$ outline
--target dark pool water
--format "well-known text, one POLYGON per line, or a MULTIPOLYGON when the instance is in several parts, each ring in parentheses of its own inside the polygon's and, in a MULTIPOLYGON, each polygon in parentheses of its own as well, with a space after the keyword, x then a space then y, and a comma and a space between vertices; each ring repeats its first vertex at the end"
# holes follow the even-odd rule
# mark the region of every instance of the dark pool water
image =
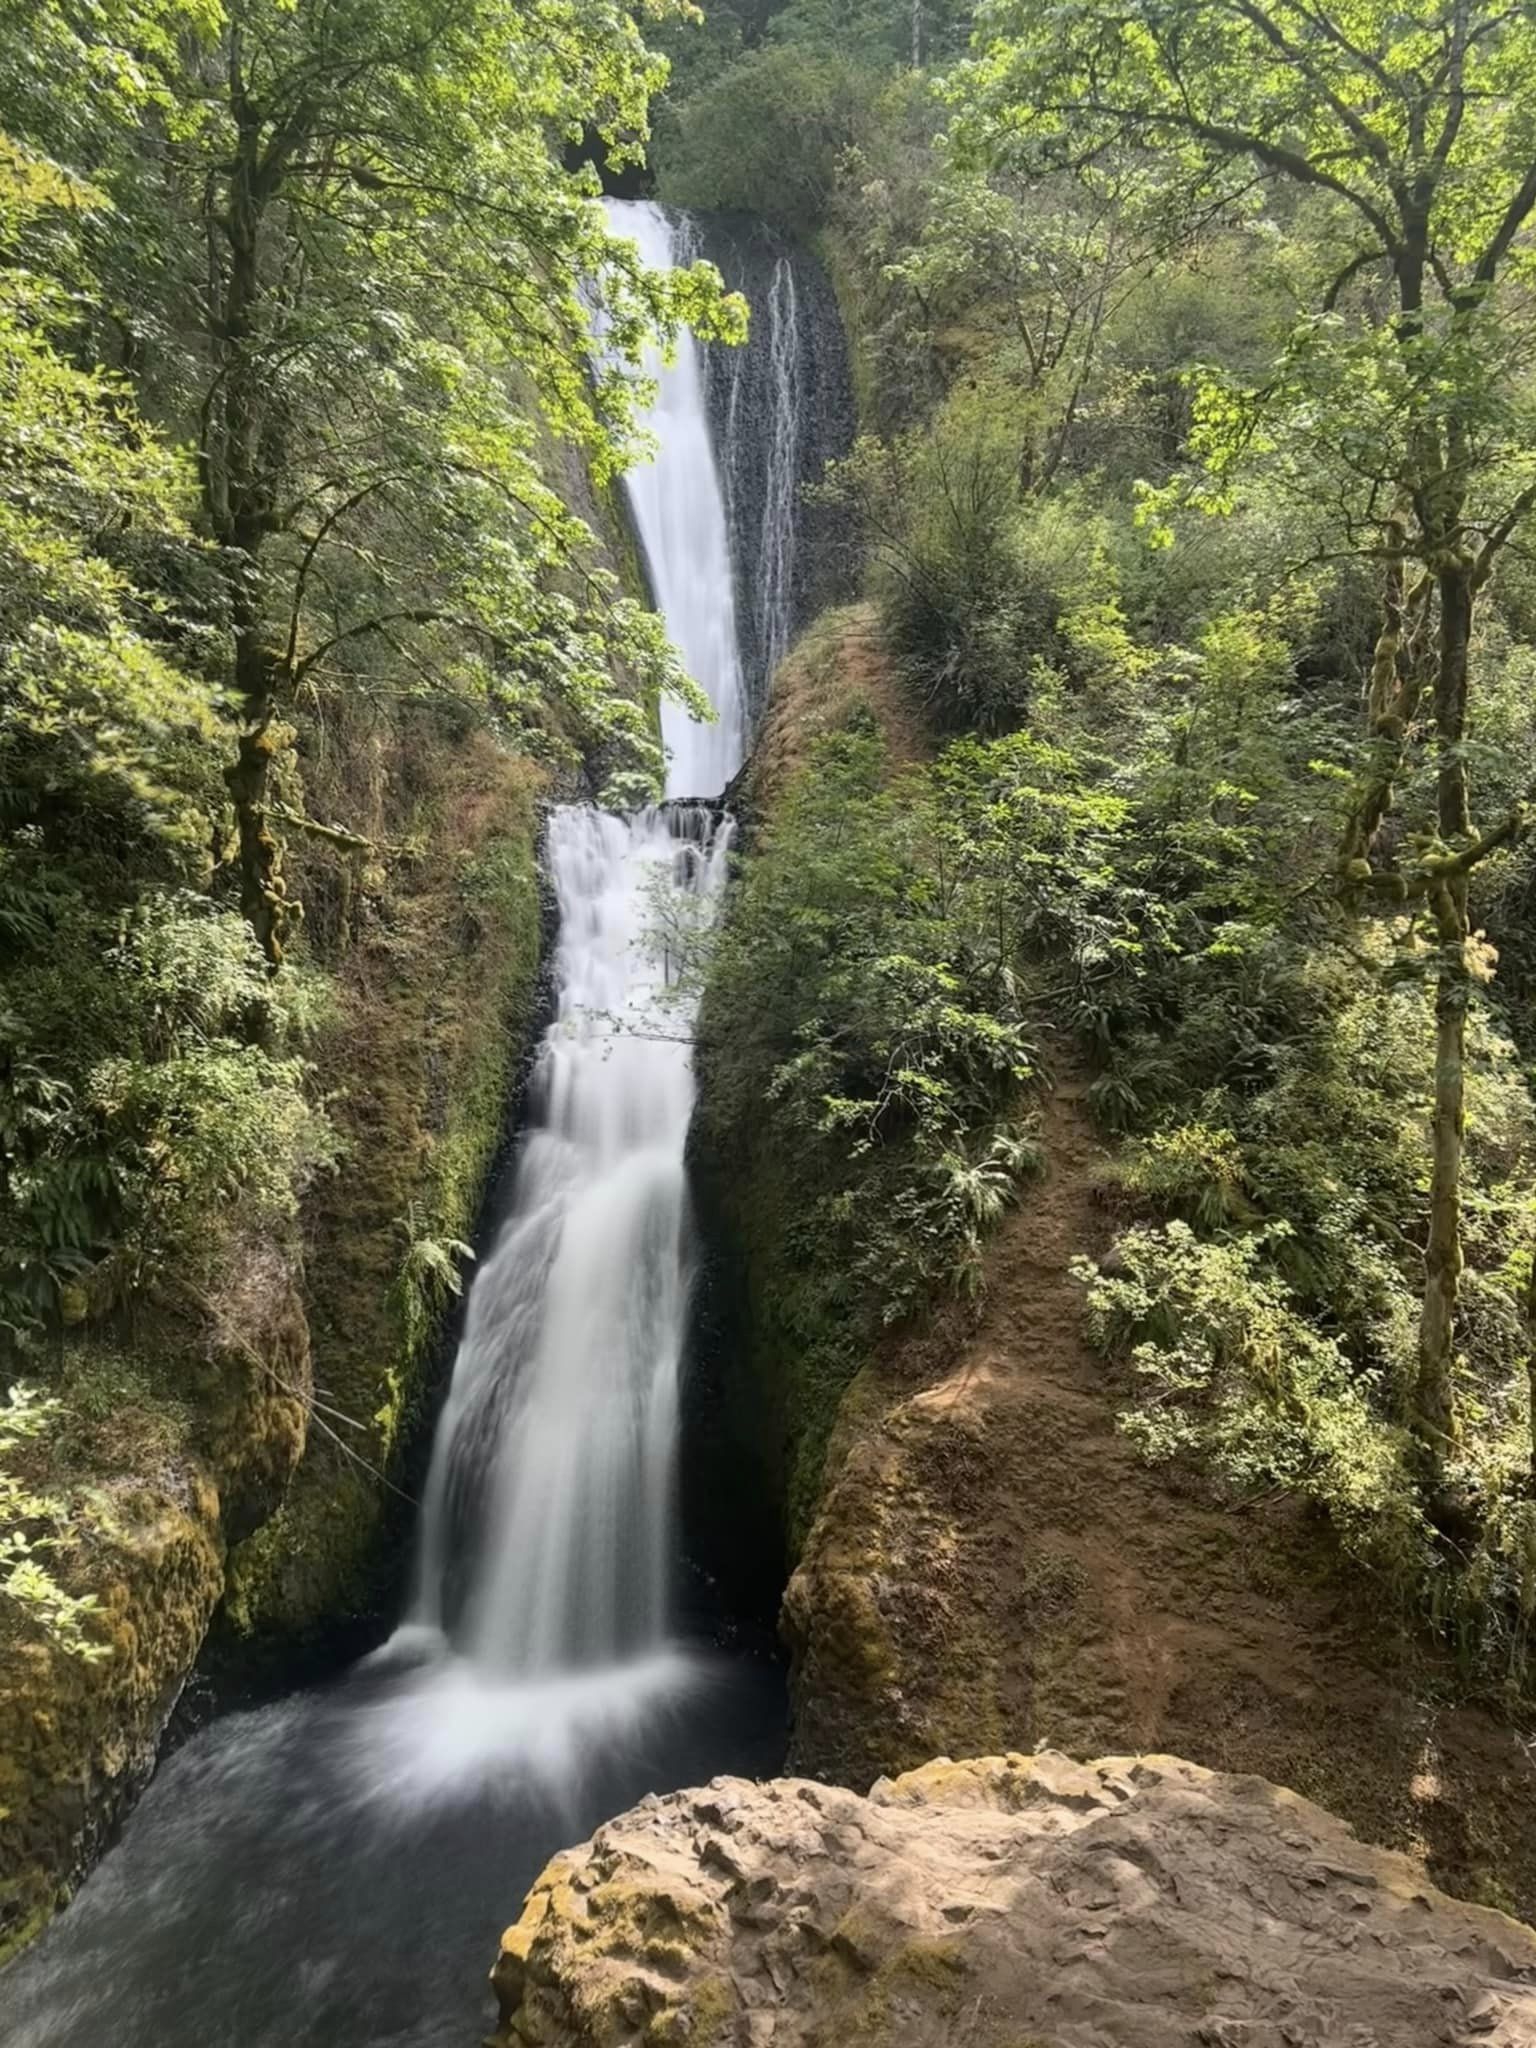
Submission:
POLYGON ((643 1797, 721 1774, 769 1775, 782 1763, 785 1696, 774 1665, 700 1652, 663 1653, 621 1668, 533 1685, 491 1685, 460 1662, 365 1664, 330 1686, 214 1722, 164 1763, 109 1854, 65 1914, 0 1979, 0 2043, 17 2048, 475 2048, 495 2018, 485 1980, 500 1936, 547 1857, 643 1797))

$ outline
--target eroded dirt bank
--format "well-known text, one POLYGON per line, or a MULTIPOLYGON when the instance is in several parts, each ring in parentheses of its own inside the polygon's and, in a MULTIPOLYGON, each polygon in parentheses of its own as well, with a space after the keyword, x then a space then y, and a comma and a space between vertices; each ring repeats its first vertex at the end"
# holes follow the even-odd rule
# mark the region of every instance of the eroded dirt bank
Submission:
MULTIPOLYGON (((1071 1262, 1103 1253, 1113 1233, 1105 1148, 1087 1114, 1083 1082, 1058 1044, 1042 1106, 1043 1172, 989 1241, 980 1309, 946 1306, 922 1327, 857 1338, 807 1286, 794 1226, 807 1196, 771 1142, 771 1106, 742 1115, 709 1093, 713 1068, 704 1058, 699 1177, 729 1231, 719 1293, 738 1307, 724 1344, 724 1398, 742 1411, 736 1437, 754 1451, 753 1483, 781 1486, 791 1576, 781 1622, 794 1656, 792 1768, 856 1789, 938 1754, 963 1756, 1049 1745, 1077 1755, 1164 1750, 1216 1769, 1260 1773, 1330 1807, 1370 1840, 1424 1855, 1437 1884, 1529 1916, 1536 1912, 1536 1782, 1523 1729, 1476 1705, 1361 1571, 1344 1571, 1324 1520, 1276 1500, 1240 1506, 1173 1468, 1152 1469, 1115 1427, 1129 1388, 1084 1342, 1082 1289, 1071 1262), (807 1328, 844 1386, 829 1437, 804 1452, 807 1328), (816 1476, 809 1514, 793 1495, 794 1459, 816 1476)), ((874 718, 887 738, 893 776, 925 755, 865 610, 827 616, 784 666, 745 789, 750 816, 769 819, 821 735, 851 717, 874 718)))
POLYGON ((1536 1910, 1536 1779, 1520 1732, 1474 1707, 1444 1704, 1445 1677, 1383 1623, 1368 1589, 1337 1571, 1325 1530, 1294 1510, 1236 1510, 1146 1465, 1114 1427, 1122 1389, 1084 1343, 1073 1257, 1102 1248, 1108 1220, 1096 1197, 1104 1159, 1075 1084, 1064 1081, 1045 1105, 1046 1178, 1002 1224, 988 1254, 988 1289, 975 1326, 953 1311, 865 1367, 845 1398, 819 1512, 787 1594, 783 1621, 795 1655, 793 1766, 855 1787, 933 1756, 1048 1745, 1084 1756, 1115 1749, 1173 1752, 1219 1770, 1260 1773, 1336 1810, 1369 1839, 1424 1855, 1437 1884, 1529 1915, 1536 1910))

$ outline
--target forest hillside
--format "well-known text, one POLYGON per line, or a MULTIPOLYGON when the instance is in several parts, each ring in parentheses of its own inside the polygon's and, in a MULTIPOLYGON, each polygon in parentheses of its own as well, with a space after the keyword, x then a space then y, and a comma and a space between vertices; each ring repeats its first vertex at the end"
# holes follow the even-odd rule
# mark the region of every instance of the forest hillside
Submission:
POLYGON ((728 1349, 750 1361, 726 1395, 723 1435, 781 1501, 798 1762, 849 1781, 1009 1744, 1164 1749, 1294 1783, 1383 1839, 1434 1850, 1441 1879, 1531 1909, 1523 1852, 1536 1499, 1532 1476, 1531 707, 1532 269, 1536 139, 1519 82, 1535 54, 1511 20, 1472 7, 1332 14, 1301 6, 846 8, 725 9, 677 66, 656 127, 663 191, 753 209, 814 240, 835 279, 851 342, 860 436, 817 494, 841 510, 860 606, 820 621, 781 672, 746 789, 757 822, 705 976, 696 1157, 721 1233, 728 1349))
MULTIPOLYGON (((1536 20, 1492 0, 714 0, 0 0, 0 1956, 29 1943, 113 1840, 148 1777, 223 1873, 164 1854, 183 1903, 250 1896, 225 2024, 296 1991, 273 1925, 339 1893, 302 1875, 340 1843, 373 1885, 312 1977, 332 2044, 427 2041, 425 1954, 474 1883, 509 1910, 555 1845, 652 1791, 785 1764, 858 1794, 939 1754, 1161 1752, 1292 1786, 1479 1906, 1536 1915, 1536 63, 1536 20), (420 1880, 355 1817, 355 1755, 380 1800, 411 1794, 420 1880), (391 1884, 369 2005, 343 2009, 359 1937, 391 1884)), ((36 1987, 120 1923, 164 1837, 129 1826, 96 1885, 39 1943, 36 1987)), ((143 1960, 133 2047, 214 2039, 173 1969, 143 1960)))

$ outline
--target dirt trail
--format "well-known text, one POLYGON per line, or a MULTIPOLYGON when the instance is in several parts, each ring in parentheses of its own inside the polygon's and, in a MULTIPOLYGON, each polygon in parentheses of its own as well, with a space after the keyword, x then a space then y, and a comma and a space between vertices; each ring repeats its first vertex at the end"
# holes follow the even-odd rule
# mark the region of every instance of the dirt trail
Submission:
POLYGON ((1072 1257, 1101 1248, 1109 1226, 1096 1196, 1103 1154, 1070 1080, 1048 1102, 1043 1123, 1050 1170, 999 1230, 988 1255, 988 1292, 978 1318, 951 1309, 868 1367, 846 1397, 821 1511, 786 1599, 785 1624, 796 1653, 794 1766, 859 1787, 928 1758, 1050 1746, 1081 1756, 1111 1750, 1168 1751, 1217 1769, 1264 1774, 1341 1813, 1369 1839, 1422 1853, 1445 1888, 1536 1917, 1536 1772, 1518 1735, 1481 1712, 1435 1705, 1433 1677, 1365 1606, 1359 1583, 1336 1574, 1325 1530, 1294 1508, 1237 1512, 1143 1463, 1114 1428, 1121 1393, 1109 1368, 1086 1348, 1072 1257))

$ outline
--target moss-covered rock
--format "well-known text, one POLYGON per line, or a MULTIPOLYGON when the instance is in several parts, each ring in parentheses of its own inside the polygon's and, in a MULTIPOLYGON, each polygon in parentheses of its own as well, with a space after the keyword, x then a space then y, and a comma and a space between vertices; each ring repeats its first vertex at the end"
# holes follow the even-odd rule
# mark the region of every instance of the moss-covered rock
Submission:
POLYGON ((110 1501, 110 1529, 81 1579, 100 1602, 98 1634, 111 1648, 102 1663, 87 1663, 42 1638, 0 1644, 0 1959, 26 1940, 65 1898, 96 1845, 150 1766, 160 1734, 195 1658, 224 1583, 217 1494, 206 1472, 190 1464, 160 1486, 122 1490, 110 1501))
MULTIPOLYGON (((756 1010, 723 992, 718 975, 705 989, 698 1024, 699 1107, 690 1139, 690 1167, 709 1253, 700 1368, 691 1382, 691 1451, 684 1468, 702 1476, 689 1492, 693 1543, 729 1581, 738 1603, 756 1604, 770 1580, 776 1600, 787 1562, 796 1558, 817 1513, 825 1457, 845 1396, 880 1337, 879 1305, 849 1279, 842 1246, 807 1220, 836 1205, 845 1182, 834 1147, 816 1147, 767 1106, 756 1010)), ((893 684, 868 607, 852 606, 825 614, 782 663, 737 801, 745 859, 752 860, 758 829, 813 769, 819 743, 854 727, 877 727, 885 773, 893 778, 925 757, 925 739, 893 684)))
POLYGON ((539 776, 486 738, 433 734, 394 740, 380 795, 380 828, 421 848, 351 913, 355 927, 338 969, 339 1016, 320 1049, 322 1076, 345 1149, 340 1171, 316 1185, 304 1209, 305 1290, 318 1400, 303 1461, 279 1511, 242 1541, 232 1554, 227 1618, 232 1632, 286 1645, 378 1600, 385 1555, 381 1548, 402 1441, 419 1409, 446 1302, 413 1286, 409 1269, 412 1244, 450 1245, 470 1237, 493 1160, 506 1132, 515 1076, 532 1040, 540 959, 541 917, 537 861, 539 776))
POLYGON ((223 1593, 226 1536, 272 1512, 301 1456, 310 1376, 308 1334, 291 1264, 275 1245, 234 1245, 226 1283, 216 1294, 159 1314, 151 1347, 78 1338, 58 1361, 52 1382, 64 1405, 61 1427, 35 1449, 36 1477, 69 1511, 66 1544, 54 1567, 69 1590, 96 1600, 86 1635, 99 1653, 88 1661, 22 1620, 0 1637, 0 1958, 25 1941, 68 1894, 152 1766, 156 1748, 223 1593))
POLYGON ((391 857, 373 862, 331 841, 293 848, 288 866, 308 907, 312 954, 333 966, 334 1011, 314 1050, 318 1086, 343 1145, 340 1167, 313 1182, 289 1241, 231 1230, 210 1253, 201 1285, 167 1274, 124 1326, 80 1324, 46 1375, 62 1411, 28 1478, 68 1508, 68 1545, 55 1567, 70 1593, 94 1595, 103 1659, 82 1662, 11 1614, 0 1648, 0 1950, 23 1941, 67 1894, 149 1770, 171 1710, 216 1620, 226 1658, 246 1659, 252 1638, 279 1656, 376 1600, 388 1555, 382 1539, 409 1423, 419 1409, 447 1300, 409 1286, 412 1244, 450 1245, 470 1236, 535 1019, 542 918, 536 859, 542 774, 461 713, 406 709, 381 722, 349 710, 324 737, 301 733, 311 808, 361 823, 391 857))
POLYGON ((1187 2048, 1187 2044, 1376 2041, 1412 2048, 1475 2040, 1516 2048, 1536 2031, 1536 1931, 1436 1893, 1414 1861, 1365 1847, 1329 1813, 1262 1779, 1218 1775, 1169 1756, 1115 1757, 1084 1765, 1050 1754, 935 1763, 861 1796, 805 1781, 717 1779, 709 1788, 646 1801, 549 1866, 504 1941, 492 1978, 502 2005, 502 2048, 952 2048, 1187 2048))

